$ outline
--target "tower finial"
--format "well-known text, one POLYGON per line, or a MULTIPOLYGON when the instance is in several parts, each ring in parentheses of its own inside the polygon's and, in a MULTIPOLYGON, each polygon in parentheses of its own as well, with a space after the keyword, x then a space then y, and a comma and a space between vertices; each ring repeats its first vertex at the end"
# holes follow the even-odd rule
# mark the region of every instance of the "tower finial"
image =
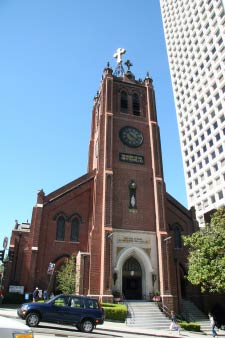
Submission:
POLYGON ((114 53, 113 57, 117 59, 117 66, 114 72, 114 75, 118 76, 122 76, 124 74, 124 70, 122 64, 122 55, 126 53, 126 50, 123 48, 118 48, 116 52, 117 53, 114 53))
POLYGON ((124 64, 127 66, 128 70, 129 71, 130 71, 130 67, 134 66, 133 65, 130 60, 127 60, 124 64))
POLYGON ((116 52, 117 53, 114 53, 113 57, 117 59, 117 63, 120 64, 122 63, 122 55, 126 53, 126 50, 123 48, 118 48, 116 52))

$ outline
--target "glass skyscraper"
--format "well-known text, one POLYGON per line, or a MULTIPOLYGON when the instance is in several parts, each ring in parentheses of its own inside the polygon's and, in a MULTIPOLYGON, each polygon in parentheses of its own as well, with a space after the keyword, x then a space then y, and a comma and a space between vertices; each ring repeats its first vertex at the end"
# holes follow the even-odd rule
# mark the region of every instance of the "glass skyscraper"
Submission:
POLYGON ((204 224, 204 214, 225 204, 225 16, 224 12, 225 6, 225 0, 160 0, 161 10, 174 96, 181 147, 185 177, 188 205, 196 207, 196 215, 200 226, 204 224))

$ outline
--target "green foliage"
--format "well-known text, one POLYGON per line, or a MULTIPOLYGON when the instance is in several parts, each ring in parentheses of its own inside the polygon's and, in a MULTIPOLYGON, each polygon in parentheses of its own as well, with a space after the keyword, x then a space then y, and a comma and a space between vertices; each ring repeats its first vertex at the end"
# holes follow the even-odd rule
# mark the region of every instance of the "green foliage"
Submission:
POLYGON ((190 331, 200 332, 200 324, 196 323, 191 323, 193 322, 188 323, 188 322, 181 321, 180 323, 179 321, 179 326, 185 330, 190 331))
POLYGON ((125 305, 121 304, 105 303, 103 303, 101 304, 105 312, 105 319, 108 320, 113 320, 121 322, 125 322, 125 320, 127 316, 127 308, 125 305))
POLYGON ((73 254, 71 257, 66 259, 65 262, 59 271, 57 271, 56 276, 57 286, 59 290, 63 293, 65 293, 70 294, 75 293, 75 272, 76 266, 75 261, 75 257, 73 254))
POLYGON ((16 293, 12 293, 6 292, 4 297, 3 300, 3 304, 20 304, 25 302, 24 297, 24 295, 22 294, 16 293))
POLYGON ((219 292, 221 293, 225 291, 225 219, 225 208, 220 208, 212 215, 210 223, 203 228, 189 236, 183 236, 184 243, 189 249, 189 255, 188 260, 189 266, 187 279, 194 285, 200 286, 202 292, 206 292, 215 293, 219 292))
POLYGON ((121 295, 119 290, 113 290, 112 293, 115 298, 119 298, 121 295))

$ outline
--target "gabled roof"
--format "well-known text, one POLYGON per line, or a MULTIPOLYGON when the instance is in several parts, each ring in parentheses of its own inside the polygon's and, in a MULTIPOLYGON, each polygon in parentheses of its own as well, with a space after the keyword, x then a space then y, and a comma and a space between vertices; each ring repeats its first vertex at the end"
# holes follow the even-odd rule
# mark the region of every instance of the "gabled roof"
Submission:
POLYGON ((96 170, 94 170, 90 172, 67 184, 52 192, 44 197, 44 204, 47 204, 52 202, 57 199, 62 197, 74 190, 86 184, 95 178, 96 172, 96 170))

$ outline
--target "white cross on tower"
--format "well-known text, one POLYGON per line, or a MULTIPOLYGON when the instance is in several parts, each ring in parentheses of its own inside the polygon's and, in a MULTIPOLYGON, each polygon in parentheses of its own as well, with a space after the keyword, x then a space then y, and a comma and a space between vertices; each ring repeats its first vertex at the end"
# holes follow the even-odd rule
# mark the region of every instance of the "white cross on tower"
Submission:
POLYGON ((117 59, 117 63, 120 64, 122 63, 122 55, 126 53, 126 50, 123 48, 118 48, 116 52, 117 53, 114 53, 113 57, 117 59))

